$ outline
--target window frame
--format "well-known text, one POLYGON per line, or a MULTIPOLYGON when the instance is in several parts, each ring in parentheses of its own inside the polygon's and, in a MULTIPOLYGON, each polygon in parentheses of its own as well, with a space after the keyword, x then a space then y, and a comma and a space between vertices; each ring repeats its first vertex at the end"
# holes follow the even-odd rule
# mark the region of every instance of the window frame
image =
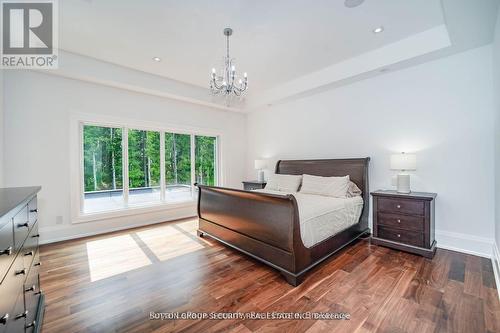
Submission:
POLYGON ((133 120, 127 120, 114 118, 80 114, 75 116, 71 119, 72 125, 72 148, 76 145, 77 149, 71 149, 72 161, 71 178, 72 198, 71 196, 72 223, 80 223, 116 217, 135 215, 150 212, 187 207, 195 207, 197 199, 195 186, 191 184, 191 199, 179 202, 172 202, 166 200, 164 191, 166 187, 165 166, 165 133, 185 134, 190 135, 191 141, 190 151, 191 155, 191 182, 195 181, 195 136, 207 136, 216 138, 216 150, 215 159, 216 170, 215 177, 217 186, 223 186, 221 149, 222 133, 215 130, 182 126, 163 126, 152 122, 133 120), (93 126, 122 128, 122 162, 123 194, 124 206, 117 209, 88 213, 84 212, 84 164, 83 131, 85 125, 93 126), (128 164, 128 129, 151 131, 156 131, 160 133, 160 168, 161 172, 160 185, 161 191, 160 200, 142 204, 129 205, 128 200, 129 189, 128 164))

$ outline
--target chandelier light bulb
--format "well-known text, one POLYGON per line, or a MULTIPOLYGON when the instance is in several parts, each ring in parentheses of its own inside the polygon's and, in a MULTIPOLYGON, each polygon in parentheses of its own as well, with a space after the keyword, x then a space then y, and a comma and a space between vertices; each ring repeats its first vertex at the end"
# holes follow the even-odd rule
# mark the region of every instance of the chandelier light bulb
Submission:
POLYGON ((244 78, 247 78, 247 73, 245 71, 243 75, 244 75, 244 78))

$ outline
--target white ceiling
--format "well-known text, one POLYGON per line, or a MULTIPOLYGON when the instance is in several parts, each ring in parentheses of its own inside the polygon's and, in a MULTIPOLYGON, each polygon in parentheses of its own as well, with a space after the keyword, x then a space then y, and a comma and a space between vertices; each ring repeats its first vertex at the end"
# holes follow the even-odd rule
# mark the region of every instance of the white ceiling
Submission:
POLYGON ((203 0, 182 1, 178 0, 65 0, 60 2, 60 47, 64 50, 206 88, 210 69, 220 64, 224 53, 225 41, 221 31, 228 25, 235 30, 231 40, 231 55, 236 58, 237 70, 248 72, 250 85, 253 93, 274 87, 280 84, 379 48, 424 31, 444 24, 441 0, 366 0, 360 7, 346 8, 343 0, 219 0, 215 1, 203 0), (386 30, 380 34, 375 34, 371 31, 382 24, 386 30), (158 63, 151 59, 155 56, 161 57, 162 61, 158 63))

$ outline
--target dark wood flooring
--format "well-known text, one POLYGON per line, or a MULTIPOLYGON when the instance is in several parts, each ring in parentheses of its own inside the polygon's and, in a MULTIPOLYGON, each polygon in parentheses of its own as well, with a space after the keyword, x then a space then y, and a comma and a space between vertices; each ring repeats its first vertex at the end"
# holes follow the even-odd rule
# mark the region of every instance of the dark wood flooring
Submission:
POLYGON ((46 294, 46 309, 43 332, 270 332, 500 332, 500 306, 490 260, 474 256, 439 249, 433 260, 373 245, 367 240, 358 241, 311 272, 300 286, 295 288, 287 284, 277 272, 208 238, 197 238, 196 233, 197 219, 191 219, 43 246, 41 250, 42 269, 41 285, 46 294), (343 312, 351 314, 348 320, 149 320, 150 311, 159 312, 187 311, 200 312, 343 312))

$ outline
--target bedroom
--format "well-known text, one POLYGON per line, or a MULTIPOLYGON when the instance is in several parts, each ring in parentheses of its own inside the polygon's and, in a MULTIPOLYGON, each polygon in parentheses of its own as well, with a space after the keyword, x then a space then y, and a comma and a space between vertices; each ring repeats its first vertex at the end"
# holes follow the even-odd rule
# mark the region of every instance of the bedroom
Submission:
POLYGON ((500 261, 500 2, 496 0, 434 0, 200 1, 150 1, 44 0, 34 1, 2 1, 2 67, 0 71, 0 332, 259 332, 278 331, 315 332, 500 332, 500 261))

